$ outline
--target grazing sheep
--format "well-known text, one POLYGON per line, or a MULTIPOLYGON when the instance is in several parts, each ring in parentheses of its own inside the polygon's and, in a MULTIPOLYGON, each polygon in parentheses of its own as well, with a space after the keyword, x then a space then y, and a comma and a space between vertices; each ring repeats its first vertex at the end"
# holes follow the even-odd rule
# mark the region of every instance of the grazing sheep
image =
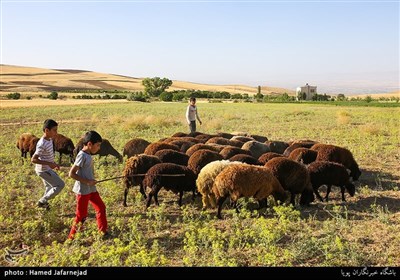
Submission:
POLYGON ((261 164, 257 159, 250 155, 244 154, 239 154, 235 155, 228 159, 231 161, 236 161, 249 164, 252 165, 263 165, 265 164, 261 164))
POLYGON ((197 143, 189 141, 183 140, 175 140, 170 142, 169 143, 169 144, 174 145, 180 148, 180 152, 186 153, 187 150, 191 147, 197 143))
POLYGON ((312 150, 317 149, 318 154, 317 155, 316 161, 329 161, 343 164, 346 168, 350 170, 350 177, 352 177, 354 181, 357 181, 361 174, 359 167, 352 154, 348 149, 337 146, 331 145, 319 145, 317 146, 313 146, 312 150))
POLYGON ((196 175, 199 174, 199 173, 204 166, 213 161, 219 160, 223 159, 221 155, 216 152, 215 152, 208 150, 199 150, 197 151, 191 155, 188 161, 188 168, 192 170, 196 175))
POLYGON ((227 139, 231 139, 231 138, 236 135, 234 135, 230 133, 219 132, 218 134, 217 132, 217 137, 221 137, 227 139))
POLYGON ((234 140, 242 142, 243 144, 249 141, 254 141, 255 139, 250 137, 242 136, 234 136, 229 140, 234 140))
POLYGON ((293 150, 288 157, 288 158, 301 163, 305 164, 309 164, 315 161, 317 156, 317 152, 309 149, 307 148, 297 148, 293 150))
POLYGON ((287 197, 286 193, 279 182, 271 172, 266 167, 255 166, 244 164, 240 164, 236 165, 231 165, 222 170, 216 177, 211 191, 214 193, 218 206, 217 218, 222 219, 221 215, 222 205, 228 196, 229 196, 232 202, 236 205, 237 200, 242 197, 254 197, 259 203, 260 207, 265 204, 267 197, 272 194, 276 200, 285 201, 287 197))
POLYGON ((150 142, 140 138, 134 138, 130 140, 124 145, 123 152, 123 158, 125 155, 129 158, 134 155, 143 154, 146 148, 150 143, 150 142))
MULTIPOLYGON (((99 151, 93 155, 98 155, 100 156, 98 157, 111 155, 117 158, 119 162, 122 162, 123 158, 121 154, 113 147, 109 141, 109 140, 103 138, 99 151)), ((78 142, 75 149, 73 153, 75 157, 78 153, 83 147, 83 138, 81 138, 78 142)))
POLYGON ((171 137, 184 137, 188 136, 188 134, 181 132, 176 132, 178 133, 174 133, 171 137))
POLYGON ((193 193, 192 200, 194 201, 195 197, 196 183, 196 175, 187 167, 171 163, 161 163, 155 165, 148 170, 143 182, 144 186, 151 189, 148 195, 146 203, 146 208, 150 206, 153 195, 156 205, 159 205, 158 198, 158 193, 162 187, 175 193, 179 193, 179 198, 178 203, 180 207, 182 204, 182 197, 184 191, 190 191, 193 193), (172 176, 161 176, 164 175, 172 175, 174 174, 181 174, 185 176, 170 177, 172 176))
POLYGON ((124 195, 124 199, 123 204, 126 208, 127 202, 126 204, 128 192, 130 187, 138 185, 140 186, 140 192, 145 199, 147 197, 144 190, 143 182, 144 176, 133 176, 139 174, 145 174, 150 168, 159 163, 161 163, 161 161, 158 157, 150 155, 140 154, 141 155, 136 155, 129 158, 126 162, 123 172, 123 177, 124 175, 123 181, 125 186, 124 195))
POLYGON ((214 161, 209 163, 203 167, 198 175, 196 182, 197 190, 202 196, 203 208, 214 208, 217 206, 215 196, 212 191, 212 187, 215 179, 218 174, 227 167, 234 164, 242 164, 238 162, 233 162, 226 160, 222 160, 220 161, 214 161))
POLYGON ((210 144, 215 143, 213 144, 228 145, 235 146, 240 148, 242 146, 242 142, 235 140, 231 140, 221 137, 212 137, 214 138, 210 138, 206 143, 206 144, 210 144))
POLYGON ((59 164, 61 164, 62 157, 62 153, 63 154, 69 155, 70 159, 70 161, 73 165, 74 161, 74 150, 75 148, 73 143, 71 139, 61 134, 58 134, 52 138, 54 145, 55 151, 59 152, 59 164))
POLYGON ((264 136, 256 135, 250 134, 252 135, 247 135, 252 138, 256 141, 264 143, 269 140, 268 139, 268 138, 264 136))
POLYGON ((326 201, 328 201, 328 197, 331 190, 332 185, 341 187, 342 201, 345 201, 344 193, 346 188, 350 195, 350 196, 354 196, 355 192, 355 186, 350 182, 350 178, 348 173, 345 167, 341 164, 332 162, 324 161, 316 161, 308 165, 308 169, 310 176, 311 181, 314 192, 318 198, 322 201, 323 200, 318 191, 318 188, 322 185, 327 185, 327 192, 325 198, 326 201))
POLYGON ((243 143, 242 149, 250 151, 251 155, 254 157, 258 159, 261 155, 267 152, 270 152, 269 146, 263 143, 255 141, 249 141, 244 144, 243 143))
POLYGON ((224 159, 228 159, 235 155, 240 154, 250 155, 250 151, 241 149, 241 148, 236 147, 232 146, 227 146, 223 148, 219 153, 224 159))
POLYGON ((164 149, 156 152, 155 155, 156 156, 161 160, 161 162, 165 163, 170 162, 168 163, 173 163, 185 166, 187 166, 189 158, 189 156, 183 153, 170 149, 164 149))
POLYGON ((210 139, 214 137, 216 137, 216 135, 202 134, 195 137, 195 138, 199 140, 201 143, 205 143, 210 139))
POLYGON ((269 147, 271 152, 277 153, 279 154, 283 154, 285 150, 285 149, 289 147, 289 144, 285 142, 281 141, 266 141, 265 144, 267 144, 269 147))
POLYGON ((273 158, 278 157, 283 157, 283 155, 278 153, 272 152, 268 152, 263 154, 258 158, 258 161, 264 165, 266 164, 264 163, 266 163, 273 158))
POLYGON ((40 138, 36 137, 33 137, 29 142, 29 152, 31 159, 34 154, 36 150, 37 142, 38 142, 40 138))
POLYGON ((146 148, 144 152, 144 154, 150 155, 154 155, 157 151, 164 149, 170 149, 174 150, 179 151, 179 147, 167 143, 159 142, 154 142, 156 143, 152 143, 148 146, 146 148))
POLYGON ((310 177, 308 171, 305 166, 295 161, 282 157, 275 157, 266 163, 264 166, 268 168, 279 181, 284 189, 289 191, 291 194, 291 199, 290 201, 294 206, 295 202, 295 195, 301 193, 300 205, 308 205, 314 200, 314 196, 312 187, 310 181, 310 177))
POLYGON ((310 140, 299 140, 301 141, 296 141, 290 144, 289 147, 287 147, 283 153, 284 156, 288 157, 293 150, 299 148, 303 147, 306 148, 310 148, 317 142, 310 140))
POLYGON ((190 136, 186 137, 173 137, 167 138, 162 141, 159 142, 161 142, 170 144, 172 142, 177 140, 180 141, 188 141, 196 143, 200 143, 201 141, 193 137, 189 137, 190 136))
POLYGON ((211 145, 199 143, 192 146, 186 151, 186 153, 189 157, 195 152, 199 150, 204 150, 202 149, 218 152, 221 150, 211 145))
MULTIPOLYGON (((16 145, 16 146, 21 152, 21 157, 27 158, 27 154, 30 150, 31 143, 32 139, 39 139, 34 135, 30 133, 22 133, 17 140, 16 145)), ((31 156, 33 155, 32 153, 31 156)), ((36 142, 37 144, 37 141, 36 142)), ((35 147, 36 149, 36 146, 35 147)))

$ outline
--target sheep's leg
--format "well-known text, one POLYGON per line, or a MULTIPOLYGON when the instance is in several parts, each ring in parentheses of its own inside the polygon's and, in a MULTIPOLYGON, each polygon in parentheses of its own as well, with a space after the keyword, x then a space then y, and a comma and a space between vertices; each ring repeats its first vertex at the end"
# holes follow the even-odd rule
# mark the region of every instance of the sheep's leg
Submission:
POLYGON ((339 187, 341 188, 342 200, 343 202, 347 201, 345 199, 345 187, 343 186, 339 187))
POLYGON ((126 207, 127 207, 127 197, 129 189, 127 186, 124 191, 124 197, 123 206, 126 207))
POLYGON ((325 197, 325 201, 328 201, 328 197, 330 192, 331 192, 331 185, 327 185, 327 192, 325 197))
POLYGON ((232 202, 234 203, 234 206, 237 214, 241 213, 240 212, 240 211, 237 201, 232 202))
POLYGON ((290 202, 294 207, 295 205, 295 195, 292 191, 291 193, 291 197, 290 202))
POLYGON ((70 160, 71 164, 74 164, 74 159, 73 154, 70 154, 70 160))
POLYGON ((158 207, 159 206, 158 195, 159 189, 157 189, 154 193, 154 197, 155 203, 158 207))
POLYGON ((316 190, 314 187, 314 192, 318 199, 322 202, 323 202, 323 199, 320 194, 317 188, 316 190))
POLYGON ((140 183, 139 187, 140 185, 140 192, 145 200, 147 197, 146 192, 145 194, 145 189, 142 183, 140 183))
POLYGON ((60 151, 59 153, 59 165, 61 165, 62 158, 62 154, 60 151))
POLYGON ((192 201, 195 201, 196 194, 196 190, 194 188, 193 190, 192 201))
POLYGON ((154 190, 150 191, 147 197, 146 204, 146 209, 150 206, 152 197, 153 197, 153 191, 154 190))
POLYGON ((181 206, 182 204, 183 191, 181 191, 180 190, 179 195, 178 205, 181 206))
POLYGON ((217 201, 218 206, 217 217, 218 219, 222 219, 221 213, 222 207, 223 204, 227 197, 227 196, 223 197, 220 197, 217 201))

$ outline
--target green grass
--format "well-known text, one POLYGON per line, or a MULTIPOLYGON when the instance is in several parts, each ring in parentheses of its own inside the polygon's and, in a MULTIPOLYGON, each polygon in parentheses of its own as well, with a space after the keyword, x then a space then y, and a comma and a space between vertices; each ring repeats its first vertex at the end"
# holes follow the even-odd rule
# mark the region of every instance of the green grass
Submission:
MULTIPOLYGON (((96 130, 120 152, 127 141, 136 136, 153 142, 179 131, 187 132, 188 128, 184 118, 186 103, 132 103, 112 104, 5 109, 0 110, 1 133, 0 166, 0 248, 13 248, 22 243, 30 245, 30 254, 16 258, 17 264, 21 266, 281 266, 399 266, 400 197, 397 192, 399 187, 399 108, 344 106, 328 106, 319 104, 225 103, 198 103, 198 110, 203 123, 197 130, 208 133, 241 131, 266 136, 271 140, 284 140, 309 139, 347 147, 352 151, 363 172, 360 181, 356 183, 357 192, 354 198, 347 197, 347 203, 341 203, 339 188, 333 188, 330 203, 314 203, 310 208, 274 207, 258 212, 251 201, 245 203, 240 215, 229 209, 223 209, 224 220, 216 220, 214 210, 202 211, 200 197, 192 204, 190 194, 185 195, 182 208, 176 204, 177 196, 162 189, 159 196, 161 204, 158 208, 152 205, 146 213, 138 188, 130 189, 127 208, 122 207, 123 186, 120 180, 103 182, 97 187, 107 207, 109 228, 113 238, 104 242, 97 232, 93 209, 90 208, 85 230, 73 241, 66 241, 74 217, 75 197, 72 192, 73 180, 67 178, 69 167, 66 157, 59 175, 66 181, 66 187, 51 203, 52 209, 47 212, 36 209, 35 204, 45 189, 30 162, 22 159, 14 143, 22 132, 30 132, 40 137, 42 122, 49 117, 59 122, 59 132, 71 138, 75 143, 86 130, 96 130)), ((120 164, 115 160, 95 157, 95 175, 98 180, 122 174, 124 163, 120 164)), ((12 265, 2 260, 3 267, 12 265)))

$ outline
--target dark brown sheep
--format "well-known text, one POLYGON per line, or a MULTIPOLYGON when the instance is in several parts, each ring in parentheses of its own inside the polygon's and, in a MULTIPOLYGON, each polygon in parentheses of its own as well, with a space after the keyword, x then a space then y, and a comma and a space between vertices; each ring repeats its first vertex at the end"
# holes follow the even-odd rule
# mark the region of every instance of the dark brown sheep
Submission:
POLYGON ((61 134, 58 134, 52 138, 54 145, 55 151, 59 152, 59 164, 61 164, 62 157, 62 153, 63 154, 69 155, 71 164, 72 163, 74 163, 74 151, 75 147, 71 139, 61 134))
POLYGON ((279 154, 283 154, 285 150, 285 149, 289 147, 289 144, 287 142, 279 141, 266 141, 265 144, 267 144, 269 147, 271 152, 277 153, 279 154))
POLYGON ((309 164, 315 161, 317 156, 317 152, 309 149, 307 148, 297 148, 292 151, 288 157, 288 158, 301 163, 305 164, 309 164))
POLYGON ((284 156, 288 157, 293 150, 299 148, 303 147, 306 148, 310 148, 317 142, 310 140, 299 140, 301 141, 296 141, 289 145, 289 147, 287 147, 283 153, 284 156))
POLYGON ((207 144, 211 144, 211 143, 223 145, 229 145, 237 147, 241 148, 240 147, 242 146, 242 142, 234 140, 230 140, 222 137, 212 137, 214 138, 210 138, 206 143, 207 144))
POLYGON ((251 155, 251 154, 248 150, 244 150, 240 148, 232 146, 227 146, 223 148, 219 153, 224 159, 228 159, 235 155, 240 154, 251 155))
POLYGON ((218 132, 220 133, 217 133, 217 137, 221 137, 227 139, 227 140, 233 138, 231 137, 235 136, 234 134, 222 132, 218 132))
POLYGON ((128 192, 130 187, 138 185, 140 186, 140 192, 145 199, 147 197, 145 191, 143 184, 144 176, 134 176, 140 174, 145 174, 150 168, 159 163, 162 163, 158 157, 150 155, 140 154, 141 155, 136 155, 129 158, 126 162, 125 167, 123 171, 123 181, 125 186, 124 195, 124 199, 123 204, 126 208, 127 202, 126 204, 128 192))
POLYGON ((188 134, 181 132, 176 132, 178 133, 174 133, 171 137, 184 137, 188 136, 188 134))
POLYGON ((145 149, 144 154, 150 155, 154 155, 157 151, 164 149, 170 149, 174 150, 179 151, 179 147, 167 143, 159 142, 154 142, 156 143, 152 143, 145 149))
POLYGON ((289 191, 291 194, 291 200, 290 200, 293 205, 295 204, 295 198, 296 194, 301 194, 300 203, 302 205, 309 205, 314 199, 313 190, 310 181, 310 177, 308 171, 305 166, 295 161, 282 157, 275 157, 266 163, 265 165, 274 175, 279 181, 284 189, 289 191))
POLYGON ((146 148, 150 143, 150 142, 140 138, 134 138, 130 140, 124 145, 124 146, 122 155, 125 156, 125 154, 128 158, 134 155, 143 154, 146 148))
POLYGON ((250 137, 259 142, 266 143, 264 142, 268 141, 268 138, 264 136, 257 135, 251 134, 252 135, 247 135, 250 137))
POLYGON ((217 152, 221 151, 219 149, 211 145, 209 145, 200 143, 192 146, 186 151, 186 153, 189 157, 195 152, 199 150, 203 150, 203 149, 217 152))
POLYGON ((195 137, 195 138, 199 140, 201 143, 205 143, 210 139, 214 137, 216 137, 216 135, 202 134, 195 137))
POLYGON ((183 140, 175 140, 170 142, 169 143, 169 144, 174 145, 180 148, 180 152, 186 153, 187 150, 191 147, 197 143, 189 141, 183 140))
POLYGON ((346 188, 350 195, 350 196, 354 196, 355 192, 355 186, 350 182, 350 178, 348 173, 345 167, 341 164, 332 162, 324 161, 317 161, 308 165, 308 169, 310 176, 311 181, 314 192, 318 198, 322 201, 323 200, 318 191, 319 187, 323 185, 327 185, 327 192, 325 198, 326 201, 328 201, 328 197, 331 190, 332 185, 341 187, 342 201, 345 201, 345 197, 344 193, 346 188))
POLYGON ((199 174, 199 173, 204 166, 213 161, 219 160, 223 159, 221 155, 216 152, 215 152, 208 150, 199 150, 197 151, 191 155, 188 161, 188 168, 192 170, 196 175, 199 174))
MULTIPOLYGON (((122 162, 123 158, 121 154, 113 147, 109 141, 109 140, 103 138, 102 141, 99 151, 93 155, 106 156, 111 155, 117 158, 119 162, 122 162)), ((74 150, 74 155, 76 158, 77 153, 83 148, 83 138, 81 138, 78 142, 75 149, 74 150)))
POLYGON ((190 191, 193 193, 192 200, 194 201, 195 197, 196 183, 196 175, 187 167, 171 163, 161 163, 155 165, 148 170, 143 183, 146 188, 150 188, 147 199, 146 204, 146 208, 150 206, 153 195, 156 205, 159 205, 158 198, 158 192, 163 188, 171 191, 175 193, 179 193, 179 198, 178 203, 180 207, 182 204, 182 197, 184 191, 190 191), (182 176, 173 177, 169 176, 162 176, 164 175, 184 175, 182 176))
MULTIPOLYGON (((230 197, 231 201, 236 205, 237 200, 242 197, 254 197, 259 202, 260 208, 265 205, 267 197, 272 194, 276 200, 285 201, 288 196, 277 179, 267 168, 263 167, 244 164, 238 164, 236 165, 230 165, 223 169, 216 177, 212 189, 212 191, 216 199, 218 207, 217 218, 222 219, 221 214, 222 206, 226 198, 230 197)), ((237 206, 236 209, 238 211, 237 206)))
POLYGON ((229 161, 236 161, 253 165, 263 165, 265 164, 261 164, 257 159, 250 155, 244 154, 238 154, 236 155, 235 155, 230 158, 229 157, 229 161))
POLYGON ((272 152, 268 152, 263 154, 258 158, 258 160, 259 162, 265 165, 265 163, 266 163, 273 158, 278 157, 283 157, 283 155, 278 153, 272 152))
POLYGON ((170 149, 164 149, 156 152, 155 155, 156 156, 164 163, 173 163, 185 166, 187 166, 189 158, 189 156, 184 153, 180 152, 170 149))
POLYGON ((352 177, 354 181, 358 180, 361 174, 359 167, 352 154, 348 149, 341 147, 333 145, 316 145, 312 147, 311 146, 311 150, 317 150, 318 154, 317 155, 316 161, 329 161, 343 164, 347 168, 350 170, 350 177, 352 177))

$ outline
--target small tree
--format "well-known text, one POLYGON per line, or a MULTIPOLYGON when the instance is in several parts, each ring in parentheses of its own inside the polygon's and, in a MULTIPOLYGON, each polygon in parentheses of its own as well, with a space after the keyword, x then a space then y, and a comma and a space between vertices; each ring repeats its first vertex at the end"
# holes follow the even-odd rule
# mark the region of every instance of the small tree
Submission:
POLYGON ((16 92, 14 93, 10 93, 5 96, 9 99, 16 99, 14 100, 20 99, 21 95, 20 93, 16 92))
POLYGON ((173 94, 170 92, 165 92, 165 91, 161 93, 160 96, 159 96, 162 101, 168 101, 168 102, 172 101, 173 97, 173 94))
POLYGON ((54 92, 51 92, 48 96, 49 99, 56 100, 58 97, 58 93, 56 91, 52 91, 54 92))
POLYGON ((346 100, 345 95, 343 94, 338 94, 337 97, 338 102, 339 101, 343 101, 346 100))
POLYGON ((158 77, 153 77, 155 78, 147 78, 143 79, 142 84, 144 87, 144 92, 149 95, 151 96, 158 97, 163 92, 170 86, 171 86, 173 82, 169 79, 165 78, 162 79, 158 77))

